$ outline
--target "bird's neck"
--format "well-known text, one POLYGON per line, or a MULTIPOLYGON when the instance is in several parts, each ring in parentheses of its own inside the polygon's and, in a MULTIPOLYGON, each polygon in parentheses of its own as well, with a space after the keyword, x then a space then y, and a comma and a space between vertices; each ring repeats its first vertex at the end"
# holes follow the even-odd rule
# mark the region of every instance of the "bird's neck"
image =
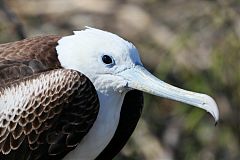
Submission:
POLYGON ((119 116, 121 108, 125 94, 122 94, 114 92, 109 94, 105 94, 100 92, 98 92, 99 102, 100 100, 100 106, 99 115, 101 114, 105 116, 111 117, 111 119, 115 119, 119 116))
POLYGON ((110 141, 115 133, 116 130, 119 122, 120 117, 120 113, 125 93, 120 94, 119 92, 113 92, 103 93, 98 91, 98 95, 100 103, 100 108, 99 113, 95 122, 93 126, 77 147, 76 149, 69 153, 65 159, 78 159, 91 160, 96 158, 104 149, 110 141))

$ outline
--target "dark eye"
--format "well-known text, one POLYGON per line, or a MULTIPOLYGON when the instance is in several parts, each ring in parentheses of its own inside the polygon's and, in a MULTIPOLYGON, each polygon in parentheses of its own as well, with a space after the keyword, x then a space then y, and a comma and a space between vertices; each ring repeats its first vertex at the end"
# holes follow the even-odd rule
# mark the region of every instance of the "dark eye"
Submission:
POLYGON ((102 61, 106 64, 112 64, 113 62, 112 58, 111 57, 107 55, 103 55, 102 57, 102 61))

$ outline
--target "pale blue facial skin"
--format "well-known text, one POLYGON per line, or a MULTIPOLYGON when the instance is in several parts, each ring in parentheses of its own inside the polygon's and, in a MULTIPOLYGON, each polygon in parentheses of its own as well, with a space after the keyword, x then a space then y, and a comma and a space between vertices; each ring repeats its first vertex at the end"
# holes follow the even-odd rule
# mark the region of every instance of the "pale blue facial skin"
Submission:
POLYGON ((60 40, 57 49, 59 59, 63 67, 80 71, 90 78, 94 85, 97 91, 106 93, 109 91, 113 91, 121 93, 126 92, 132 89, 135 89, 158 96, 189 104, 203 109, 210 113, 217 122, 219 118, 219 111, 216 103, 210 96, 181 89, 168 84, 158 79, 151 74, 143 67, 138 51, 134 45, 114 34, 94 28, 90 28, 80 31, 76 31, 74 35, 66 37, 60 40), (102 55, 109 55, 112 59, 113 63, 109 64, 105 64, 102 59, 102 55), (65 55, 67 51, 68 56, 65 55))

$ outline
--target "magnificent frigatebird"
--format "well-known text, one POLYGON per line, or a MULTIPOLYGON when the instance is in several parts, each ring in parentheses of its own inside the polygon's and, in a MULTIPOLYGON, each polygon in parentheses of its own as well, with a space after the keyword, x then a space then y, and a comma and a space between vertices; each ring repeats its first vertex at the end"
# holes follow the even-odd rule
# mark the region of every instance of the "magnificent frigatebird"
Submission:
POLYGON ((203 109, 210 113, 217 121, 219 117, 218 107, 213 99, 207 95, 188 91, 175 87, 157 79, 144 68, 137 50, 133 44, 111 33, 97 29, 92 28, 88 28, 84 30, 74 32, 74 35, 66 36, 62 37, 58 36, 43 36, 0 45, 0 159, 18 160, 53 159, 61 159, 68 160, 79 159, 83 160, 104 159, 102 160, 112 159, 122 148, 132 133, 139 119, 143 105, 143 98, 142 91, 158 96, 186 103, 203 109))

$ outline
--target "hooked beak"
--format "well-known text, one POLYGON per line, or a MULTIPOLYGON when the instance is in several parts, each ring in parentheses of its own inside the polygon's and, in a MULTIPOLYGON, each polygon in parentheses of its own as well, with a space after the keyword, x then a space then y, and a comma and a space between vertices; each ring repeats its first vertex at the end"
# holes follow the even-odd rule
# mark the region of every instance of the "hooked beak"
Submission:
POLYGON ((139 65, 138 65, 133 68, 128 69, 123 71, 117 74, 122 77, 128 82, 128 86, 127 87, 149 93, 158 96, 170 99, 188 104, 194 106, 201 108, 205 110, 211 114, 214 118, 216 123, 219 119, 219 111, 217 105, 213 99, 209 96, 205 94, 198 93, 185 90, 175 87, 164 82, 158 79, 150 73, 143 67, 139 65))

